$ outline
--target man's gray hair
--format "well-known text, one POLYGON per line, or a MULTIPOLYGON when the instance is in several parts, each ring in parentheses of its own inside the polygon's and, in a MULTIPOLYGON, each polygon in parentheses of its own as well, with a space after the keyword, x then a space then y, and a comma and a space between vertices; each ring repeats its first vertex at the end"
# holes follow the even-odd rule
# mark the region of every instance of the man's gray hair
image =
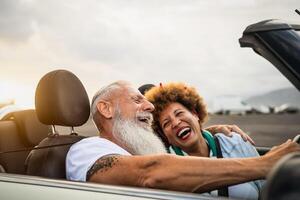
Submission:
POLYGON ((117 89, 121 89, 125 84, 129 84, 128 82, 124 81, 118 81, 103 87, 98 91, 97 91, 92 100, 91 107, 91 113, 93 117, 97 112, 97 105, 100 100, 107 99, 111 97, 113 93, 113 91, 117 89))

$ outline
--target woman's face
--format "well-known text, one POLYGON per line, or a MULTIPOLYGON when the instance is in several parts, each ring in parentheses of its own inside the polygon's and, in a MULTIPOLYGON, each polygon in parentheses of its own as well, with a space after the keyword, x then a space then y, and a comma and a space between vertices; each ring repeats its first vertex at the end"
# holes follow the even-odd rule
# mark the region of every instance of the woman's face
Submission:
POLYGON ((174 145, 183 149, 187 149, 199 141, 200 132, 201 128, 198 121, 199 120, 198 116, 194 113, 190 111, 184 106, 179 103, 175 102, 168 105, 161 113, 159 120, 160 125, 162 129, 170 144, 174 145))

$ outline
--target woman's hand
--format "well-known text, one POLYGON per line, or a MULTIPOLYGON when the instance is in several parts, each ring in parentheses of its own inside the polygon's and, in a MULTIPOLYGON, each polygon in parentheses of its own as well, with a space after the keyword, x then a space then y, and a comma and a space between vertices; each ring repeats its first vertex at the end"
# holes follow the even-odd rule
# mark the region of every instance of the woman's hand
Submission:
POLYGON ((254 145, 255 143, 249 135, 248 135, 242 130, 237 126, 235 125, 213 125, 206 128, 204 128, 213 134, 213 135, 217 133, 222 133, 227 136, 230 137, 232 136, 232 132, 234 132, 240 134, 244 141, 248 141, 252 144, 254 145))

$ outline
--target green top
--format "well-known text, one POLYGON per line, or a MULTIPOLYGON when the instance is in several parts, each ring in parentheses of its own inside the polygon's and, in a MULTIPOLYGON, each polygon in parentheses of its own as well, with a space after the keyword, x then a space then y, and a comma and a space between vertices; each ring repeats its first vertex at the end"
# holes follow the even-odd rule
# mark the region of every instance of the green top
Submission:
MULTIPOLYGON (((206 141, 209 149, 210 151, 211 149, 212 153, 213 156, 217 156, 217 150, 214 138, 210 132, 206 130, 202 130, 202 135, 206 141)), ((171 147, 174 151, 176 155, 184 156, 184 154, 182 150, 178 147, 171 145, 171 147)))

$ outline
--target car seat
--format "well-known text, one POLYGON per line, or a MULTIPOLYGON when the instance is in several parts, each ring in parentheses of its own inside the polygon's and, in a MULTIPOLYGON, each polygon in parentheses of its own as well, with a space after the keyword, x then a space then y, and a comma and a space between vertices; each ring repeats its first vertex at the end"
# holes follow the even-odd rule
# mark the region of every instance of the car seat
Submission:
POLYGON ((145 93, 153 87, 155 87, 155 85, 153 84, 145 84, 141 86, 137 89, 139 90, 141 94, 145 95, 145 93))
POLYGON ((277 163, 269 174, 265 185, 262 191, 262 200, 296 200, 300 199, 300 153, 295 153, 287 155, 283 158, 277 163))
POLYGON ((0 173, 5 173, 6 172, 3 166, 1 164, 0 166, 0 173))
POLYGON ((44 124, 52 126, 52 131, 47 138, 41 141, 37 147, 30 152, 26 161, 26 168, 27 174, 32 175, 53 178, 66 179, 65 161, 67 152, 72 144, 84 138, 83 136, 79 136, 74 130, 74 127, 83 125, 89 119, 90 111, 89 100, 85 89, 80 80, 71 72, 64 70, 55 70, 45 75, 38 84, 35 97, 35 103, 37 115, 40 121, 44 124), (70 135, 60 135, 54 127, 57 125, 70 127, 70 135))
POLYGON ((8 173, 25 174, 25 170, 24 163, 31 149, 38 144, 45 138, 46 138, 50 130, 50 127, 41 123, 37 118, 35 110, 31 109, 26 110, 18 111, 9 113, 3 117, 0 123, 0 165, 2 165, 2 170, 8 173))

